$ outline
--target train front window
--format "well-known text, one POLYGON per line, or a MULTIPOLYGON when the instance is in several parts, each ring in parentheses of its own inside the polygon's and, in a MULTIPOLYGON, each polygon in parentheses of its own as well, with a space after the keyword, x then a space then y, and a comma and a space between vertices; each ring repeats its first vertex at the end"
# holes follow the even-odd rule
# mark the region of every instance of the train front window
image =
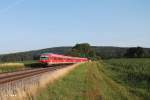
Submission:
POLYGON ((41 58, 40 56, 40 60, 48 60, 48 57, 42 56, 41 58))

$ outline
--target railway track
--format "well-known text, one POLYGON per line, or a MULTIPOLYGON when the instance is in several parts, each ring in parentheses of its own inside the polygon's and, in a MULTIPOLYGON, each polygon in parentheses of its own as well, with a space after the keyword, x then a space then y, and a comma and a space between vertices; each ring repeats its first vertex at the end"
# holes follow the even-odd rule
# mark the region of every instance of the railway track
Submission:
POLYGON ((20 71, 9 73, 4 73, 0 74, 0 84, 3 84, 14 81, 25 78, 34 76, 35 75, 43 74, 44 73, 53 71, 64 67, 67 67, 69 65, 60 65, 62 66, 58 65, 60 66, 53 66, 45 68, 42 68, 32 69, 20 71))

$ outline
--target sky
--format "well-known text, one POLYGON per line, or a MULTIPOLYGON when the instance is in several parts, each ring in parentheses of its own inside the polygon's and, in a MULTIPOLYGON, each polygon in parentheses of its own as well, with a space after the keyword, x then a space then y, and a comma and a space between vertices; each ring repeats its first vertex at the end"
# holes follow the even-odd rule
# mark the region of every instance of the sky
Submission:
POLYGON ((32 50, 52 47, 67 46, 72 46, 78 43, 88 43, 92 45, 99 46, 115 46, 128 47, 135 46, 150 47, 150 0, 1 0, 0 3, 0 54, 7 53, 22 51, 27 51, 32 50))

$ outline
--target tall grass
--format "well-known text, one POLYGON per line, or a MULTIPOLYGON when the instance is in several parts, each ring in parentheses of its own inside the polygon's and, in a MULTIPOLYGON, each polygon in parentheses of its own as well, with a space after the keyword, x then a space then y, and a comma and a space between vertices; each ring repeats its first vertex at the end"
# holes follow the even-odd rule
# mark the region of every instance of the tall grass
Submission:
POLYGON ((41 67, 41 65, 36 61, 20 61, 16 62, 10 62, 4 63, 0 63, 0 73, 7 72, 11 72, 24 69, 27 68, 41 67))
POLYGON ((25 67, 23 63, 1 63, 0 66, 0 73, 5 72, 10 72, 18 70, 24 69, 25 67))

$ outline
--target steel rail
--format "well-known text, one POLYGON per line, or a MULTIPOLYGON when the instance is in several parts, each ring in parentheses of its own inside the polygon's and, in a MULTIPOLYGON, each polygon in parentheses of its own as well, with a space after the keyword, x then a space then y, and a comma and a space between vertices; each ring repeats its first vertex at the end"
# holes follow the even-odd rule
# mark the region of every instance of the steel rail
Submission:
POLYGON ((23 71, 20 72, 18 71, 15 73, 14 71, 13 74, 9 73, 0 75, 0 84, 2 84, 14 81, 25 78, 30 77, 41 74, 48 72, 52 72, 53 71, 67 66, 68 65, 64 65, 60 66, 57 66, 44 68, 40 68, 31 70, 32 69, 23 71))

